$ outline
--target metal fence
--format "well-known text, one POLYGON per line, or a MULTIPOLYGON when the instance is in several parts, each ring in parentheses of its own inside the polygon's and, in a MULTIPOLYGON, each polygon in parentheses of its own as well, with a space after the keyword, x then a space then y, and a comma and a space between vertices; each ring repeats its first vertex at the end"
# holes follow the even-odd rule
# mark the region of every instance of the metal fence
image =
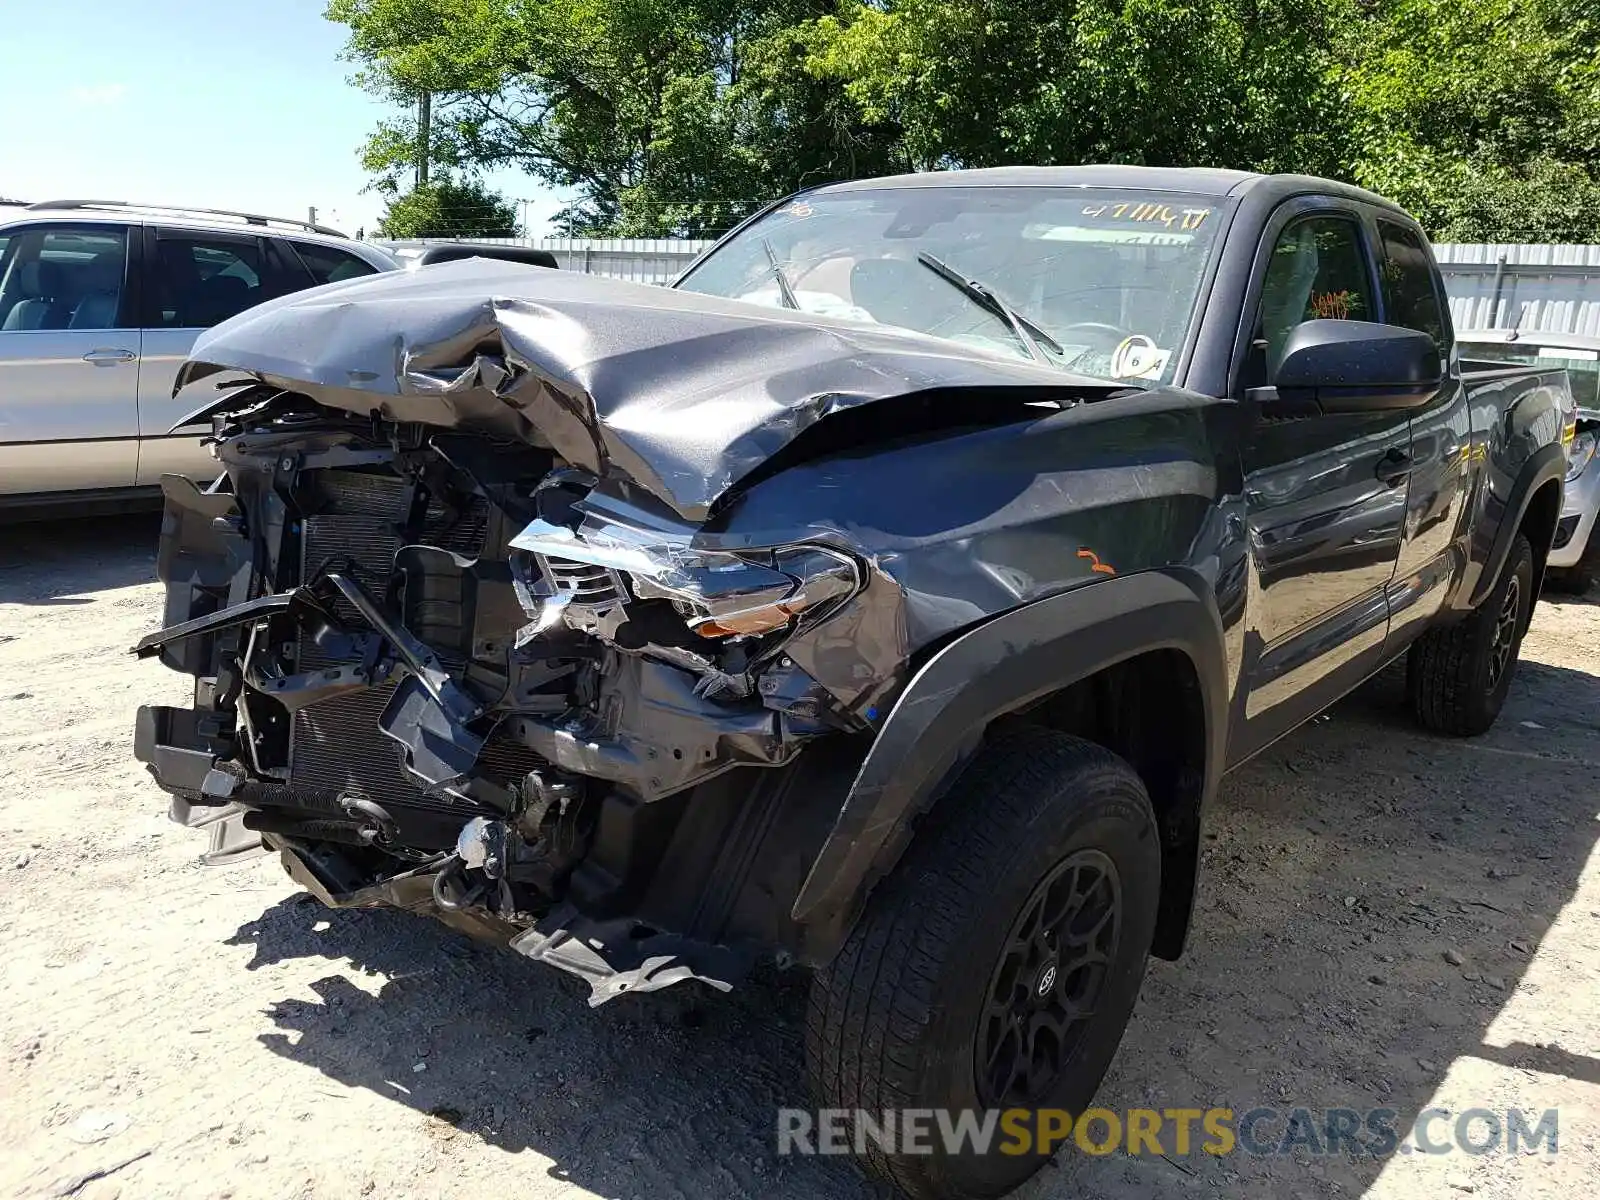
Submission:
POLYGON ((1434 249, 1444 275, 1453 321, 1457 328, 1514 328, 1530 331, 1600 335, 1600 245, 1480 244, 1437 244, 1434 249))
MULTIPOLYGON (((1600 245, 1435 244, 1434 249, 1444 275, 1456 328, 1516 327, 1530 331, 1600 334, 1600 245)), ((539 248, 553 252, 563 269, 655 284, 669 283, 711 242, 676 239, 479 239, 539 248)), ((379 242, 395 250, 428 245, 424 240, 379 242)))
MULTIPOLYGON (((553 252, 561 269, 646 283, 663 284, 670 282, 711 242, 680 239, 576 239, 558 238, 536 239, 499 239, 482 238, 470 240, 485 243, 515 245, 553 252)), ((448 241, 456 239, 375 240, 375 244, 397 251, 419 249, 436 241, 448 241)))

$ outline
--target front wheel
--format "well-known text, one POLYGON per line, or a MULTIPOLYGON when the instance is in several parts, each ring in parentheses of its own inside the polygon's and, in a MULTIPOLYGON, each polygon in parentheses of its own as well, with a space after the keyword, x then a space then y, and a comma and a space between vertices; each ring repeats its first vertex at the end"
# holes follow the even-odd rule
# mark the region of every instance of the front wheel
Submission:
MULTIPOLYGON (((946 1109, 951 1123, 963 1112, 1050 1108, 1077 1114, 1087 1107, 1109 1065, 1136 1000, 1155 924, 1160 878, 1159 840, 1150 802, 1140 778, 1126 762, 1097 745, 1054 731, 1022 727, 991 740, 921 828, 900 865, 883 881, 840 953, 813 983, 807 1019, 807 1063, 819 1107, 883 1114, 885 1110, 946 1109)), ((865 1141, 862 1169, 918 1200, 1000 1196, 1041 1168, 1047 1155, 1004 1153, 998 1131, 987 1152, 945 1146, 936 1133, 926 1155, 865 1141)))

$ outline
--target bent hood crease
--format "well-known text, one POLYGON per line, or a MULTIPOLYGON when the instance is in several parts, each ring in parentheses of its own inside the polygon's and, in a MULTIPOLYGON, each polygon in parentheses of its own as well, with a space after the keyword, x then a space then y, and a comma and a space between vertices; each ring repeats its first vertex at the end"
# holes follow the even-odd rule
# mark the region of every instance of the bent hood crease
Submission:
MULTIPOLYGON (((338 283, 269 301, 201 335, 175 384, 178 389, 225 370, 242 371, 330 407, 548 445, 569 462, 596 474, 625 476, 690 520, 702 520, 718 497, 817 421, 860 404, 937 389, 1020 389, 1072 399, 1114 390, 1116 385, 919 333, 592 276, 476 259, 338 283)), ((228 407, 227 399, 208 404, 180 424, 228 407)))

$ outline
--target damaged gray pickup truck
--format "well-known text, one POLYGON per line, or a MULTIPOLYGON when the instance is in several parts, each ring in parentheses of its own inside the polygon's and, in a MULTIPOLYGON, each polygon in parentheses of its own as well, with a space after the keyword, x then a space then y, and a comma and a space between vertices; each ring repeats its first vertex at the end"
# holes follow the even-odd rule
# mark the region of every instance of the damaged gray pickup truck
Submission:
MULTIPOLYGON (((326 905, 392 905, 436 916, 587 980, 597 1003, 693 979, 725 991, 761 958, 814 972, 806 1042, 817 1102, 832 1109, 1083 1109, 1114 1054, 1149 956, 1180 953, 1193 904, 1203 814, 1223 775, 1402 655, 1419 722, 1450 735, 1483 732, 1500 711, 1538 592, 1560 502, 1573 409, 1564 373, 1513 367, 1462 376, 1436 267, 1417 223, 1380 197, 1323 180, 1198 170, 1090 167, 959 172, 828 185, 776 204, 723 239, 670 290, 481 261, 335 284, 263 304, 202 335, 180 380, 199 392, 225 475, 206 489, 169 477, 159 563, 169 625, 136 648, 197 679, 193 708, 142 708, 136 747, 187 825, 212 825, 217 858, 264 844, 326 905)), ((967 1149, 909 1156, 868 1147, 864 1168, 914 1197, 998 1196, 1041 1161, 967 1149)))

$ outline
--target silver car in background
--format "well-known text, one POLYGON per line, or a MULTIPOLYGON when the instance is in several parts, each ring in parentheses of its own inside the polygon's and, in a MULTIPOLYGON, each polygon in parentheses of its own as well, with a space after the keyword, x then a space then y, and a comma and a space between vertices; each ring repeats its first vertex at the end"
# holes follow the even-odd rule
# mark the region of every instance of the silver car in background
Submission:
POLYGON ((1597 444, 1600 440, 1600 337, 1581 335, 1496 329, 1463 331, 1456 335, 1462 358, 1478 361, 1545 365, 1567 369, 1577 407, 1576 434, 1569 447, 1563 506, 1547 563, 1551 584, 1581 593, 1591 588, 1600 569, 1600 538, 1594 535, 1600 507, 1600 462, 1597 458, 1597 444))
POLYGON ((103 201, 55 201, 0 212, 0 515, 122 504, 158 494, 159 478, 168 472, 209 480, 218 470, 196 432, 168 434, 175 422, 202 400, 172 394, 176 373, 199 332, 267 299, 322 284, 399 268, 399 261, 386 251, 310 223, 233 212, 165 208, 103 201))

